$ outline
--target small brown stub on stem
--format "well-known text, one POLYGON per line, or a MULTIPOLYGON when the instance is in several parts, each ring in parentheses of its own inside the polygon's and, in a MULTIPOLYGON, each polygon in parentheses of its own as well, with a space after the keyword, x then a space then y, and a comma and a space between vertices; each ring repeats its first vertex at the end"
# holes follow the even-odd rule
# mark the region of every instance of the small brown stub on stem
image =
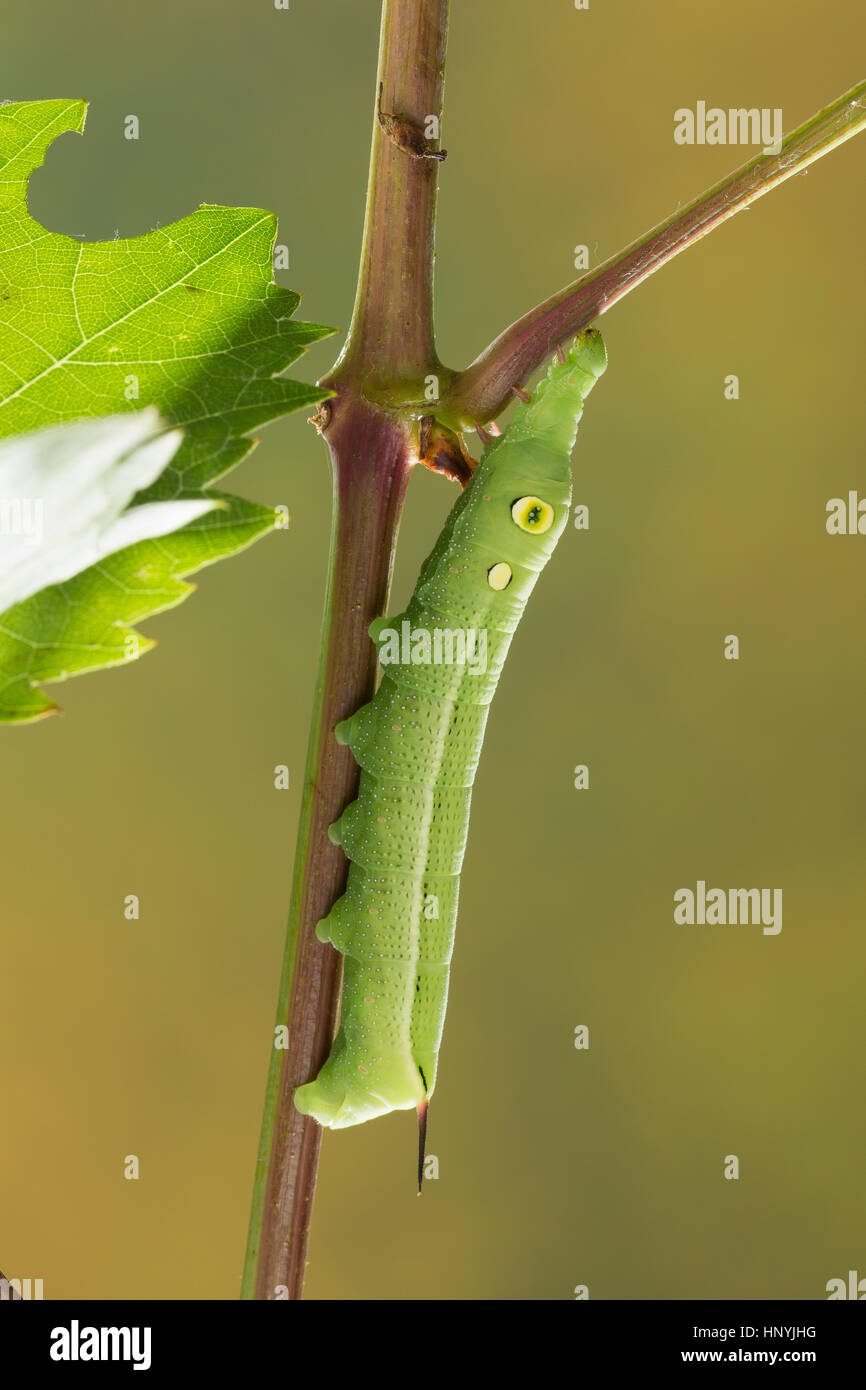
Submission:
POLYGON ((422 417, 419 427, 419 461, 430 470, 445 476, 465 487, 471 479, 476 462, 466 451, 459 436, 437 421, 433 415, 422 417))
POLYGON ((314 415, 308 418, 308 422, 314 426, 318 434, 322 435, 327 428, 331 421, 332 413, 330 404, 327 400, 319 403, 314 415))
POLYGON ((447 150, 437 150, 433 141, 428 139, 417 125, 405 117, 383 111, 382 106, 383 84, 380 83, 378 96, 377 113, 379 123, 385 133, 397 147, 412 158, 442 161, 447 157, 447 150))

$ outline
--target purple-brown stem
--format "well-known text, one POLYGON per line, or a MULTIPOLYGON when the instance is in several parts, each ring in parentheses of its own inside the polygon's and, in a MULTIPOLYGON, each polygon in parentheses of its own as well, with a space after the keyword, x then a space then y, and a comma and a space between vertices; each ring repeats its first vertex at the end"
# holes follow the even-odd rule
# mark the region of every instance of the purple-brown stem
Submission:
POLYGON ((330 842, 326 830, 357 793, 359 770, 348 748, 335 743, 333 727, 372 697, 377 656, 367 627, 386 610, 398 527, 410 470, 418 455, 414 421, 400 406, 417 395, 431 371, 447 384, 451 376, 438 362, 433 336, 432 281, 438 159, 417 157, 406 149, 412 130, 422 130, 429 115, 440 115, 449 0, 384 0, 379 69, 375 88, 372 155, 358 292, 347 344, 323 384, 336 392, 316 422, 330 449, 335 487, 334 514, 323 640, 297 846, 292 901, 276 1022, 288 1028, 287 1048, 272 1053, 242 1294, 244 1299, 301 1298, 321 1136, 319 1124, 294 1110, 294 1088, 315 1076, 330 1049, 338 1004, 341 958, 331 945, 318 942, 314 929, 344 889, 348 865, 342 850, 330 842), (379 121, 379 92, 391 122, 379 121))
POLYGON ((452 375, 439 364, 434 339, 433 308, 434 241, 439 160, 412 157, 386 130, 378 118, 378 94, 381 89, 386 110, 398 113, 402 121, 422 132, 429 116, 441 117, 449 0, 386 0, 383 6, 367 206, 356 300, 347 341, 335 365, 321 384, 359 392, 367 398, 391 402, 402 383, 422 383, 427 374, 438 372, 444 381, 452 375))
POLYGON ((278 1022, 288 1024, 288 1048, 276 1052, 265 1113, 274 1115, 273 1125, 263 1135, 260 1157, 261 1229, 252 1229, 245 1297, 272 1300, 284 1286, 293 1300, 301 1296, 309 1228, 322 1130, 317 1122, 295 1110, 292 1100, 295 1087, 311 1079, 325 1060, 332 1042, 340 982, 340 955, 315 937, 314 926, 344 889, 348 865, 343 850, 331 843, 326 830, 357 792, 358 768, 349 749, 335 742, 333 727, 371 698, 375 686, 376 652, 366 629, 384 611, 390 586, 395 539, 413 458, 406 427, 396 418, 360 401, 336 397, 325 436, 331 452, 335 483, 330 580, 325 606, 325 627, 298 838, 298 848, 278 1022))

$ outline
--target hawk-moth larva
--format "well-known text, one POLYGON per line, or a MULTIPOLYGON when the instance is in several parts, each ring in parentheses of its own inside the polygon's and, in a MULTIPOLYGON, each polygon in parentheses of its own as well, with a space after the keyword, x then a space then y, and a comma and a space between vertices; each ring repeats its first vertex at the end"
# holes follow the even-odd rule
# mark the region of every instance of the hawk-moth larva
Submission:
POLYGON ((423 1134, 427 1104, 435 1085, 472 788, 488 711, 513 633, 539 575, 568 521, 571 498, 570 458, 585 400, 607 363, 599 331, 588 328, 551 366, 532 397, 520 400, 513 422, 488 446, 423 567, 405 614, 371 625, 384 671, 375 697, 334 730, 339 741, 349 745, 362 770, 358 794, 329 832, 351 860, 346 888, 316 932, 345 956, 340 1025, 329 1056, 314 1080, 295 1091, 295 1106, 323 1125, 339 1129, 396 1109, 418 1108, 423 1134))

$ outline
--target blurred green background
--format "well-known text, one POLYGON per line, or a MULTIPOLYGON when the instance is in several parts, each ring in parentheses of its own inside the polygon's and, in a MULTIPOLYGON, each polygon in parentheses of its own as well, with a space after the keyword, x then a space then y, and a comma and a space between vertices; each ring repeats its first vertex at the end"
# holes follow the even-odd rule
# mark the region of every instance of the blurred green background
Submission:
MULTIPOLYGON (((824 1298, 826 1280, 866 1266, 863 1004, 866 667, 861 616, 866 539, 826 536, 826 500, 866 486, 864 450, 866 136, 828 157, 666 269, 602 320, 611 364, 585 415, 575 459, 575 500, 590 506, 590 531, 569 531, 539 585, 499 689, 476 785, 448 1019, 429 1137, 441 1176, 413 1193, 414 1116, 404 1113, 325 1138, 306 1293, 314 1299, 569 1299, 579 1283, 595 1298, 824 1298), (672 892, 702 878, 715 885, 783 888, 784 930, 674 926, 672 892), (740 635, 740 662, 722 660, 725 634, 740 635), (590 790, 572 789, 575 764, 590 765, 590 790), (726 374, 740 376, 740 401, 723 399, 726 374), (590 1026, 590 1051, 574 1050, 575 1025, 590 1026), (740 1181, 723 1179, 725 1155, 739 1155, 740 1181)), ((43 1277, 46 1298, 235 1298, 239 1284, 287 904, 326 571, 331 482, 324 447, 300 415, 268 428, 231 488, 291 508, 292 527, 205 574, 188 604, 145 625, 160 646, 138 666, 52 687, 65 716, 1 734, 4 775, 0 1088, 0 1265, 8 1275, 43 1277), (291 791, 273 789, 274 764, 291 766, 291 791), (126 894, 141 896, 141 921, 123 920, 126 894), (142 1162, 139 1182, 122 1177, 128 1153, 142 1162)), ((447 364, 463 366, 509 321, 572 277, 576 243, 597 263, 750 156, 751 150, 674 144, 673 110, 697 103, 782 108, 788 130, 862 77, 866 16, 860 1, 730 0, 724 7, 622 0, 577 13, 570 0, 453 0, 436 273, 439 348, 447 364)), ((222 0, 4 4, 5 98, 88 97, 86 136, 63 136, 32 181, 32 212, 50 228, 97 239, 140 234, 210 201, 275 209, 305 316, 346 328, 357 269, 378 37, 376 0, 291 0, 290 11, 222 0), (140 116, 139 143, 122 138, 128 113, 140 116)), ((392 612, 403 602, 456 491, 427 473, 414 476, 401 538, 392 612)), ((324 373, 341 344, 332 338, 296 367, 308 380, 324 373)))

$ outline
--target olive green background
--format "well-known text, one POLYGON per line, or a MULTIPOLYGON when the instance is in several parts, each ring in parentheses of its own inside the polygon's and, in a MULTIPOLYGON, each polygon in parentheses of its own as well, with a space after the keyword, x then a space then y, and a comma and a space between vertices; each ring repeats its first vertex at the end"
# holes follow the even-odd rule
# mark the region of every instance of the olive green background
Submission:
MULTIPOLYGON (((312 1299, 569 1299, 585 1283, 592 1299, 824 1298, 827 1279, 866 1269, 863 1001, 866 669, 862 609, 866 539, 825 534, 826 500, 866 486, 864 451, 866 137, 857 138, 696 247, 602 319, 611 365, 588 405, 575 457, 575 500, 590 506, 590 531, 568 531, 536 591, 499 688, 477 781, 444 1046, 429 1135, 441 1176, 414 1195, 414 1115, 404 1113, 325 1138, 306 1290, 312 1299), (783 888, 784 928, 674 926, 673 892, 702 878, 712 885, 783 888), (572 789, 575 764, 590 765, 590 790, 572 789), (722 659, 727 633, 740 636, 740 661, 722 659), (741 400, 723 399, 726 374, 740 375, 741 400), (574 1050, 575 1025, 590 1026, 590 1051, 574 1050), (722 1177, 727 1154, 740 1157, 739 1181, 722 1177)), ((46 1298, 237 1297, 282 946, 326 571, 331 486, 324 447, 299 415, 268 428, 231 487, 292 509, 292 529, 201 575, 198 594, 145 628, 160 644, 139 666, 52 686, 64 717, 3 732, 0 1265, 8 1275, 43 1278, 46 1298), (126 894, 141 895, 141 921, 123 920, 126 894), (291 790, 273 789, 275 764, 291 766, 291 790), (124 1156, 140 1156, 140 1181, 123 1180, 124 1156)), ((675 145, 672 112, 685 105, 782 107, 788 130, 862 77, 866 18, 860 0, 730 0, 726 5, 600 0, 453 0, 436 272, 439 349, 448 365, 463 366, 509 321, 572 277, 576 243, 597 263, 745 160, 752 149, 675 145)), ((89 97, 86 136, 63 136, 31 183, 33 213, 53 229, 98 238, 143 233, 209 200, 275 209, 305 316, 346 328, 354 295, 374 88, 379 6, 372 0, 292 0, 288 13, 248 1, 44 2, 3 6, 4 98, 89 97), (128 113, 140 116, 140 141, 122 138, 128 113)), ((399 606, 456 493, 441 478, 413 478, 394 583, 399 606)), ((321 376, 340 347, 334 337, 298 364, 296 375, 321 376)))

